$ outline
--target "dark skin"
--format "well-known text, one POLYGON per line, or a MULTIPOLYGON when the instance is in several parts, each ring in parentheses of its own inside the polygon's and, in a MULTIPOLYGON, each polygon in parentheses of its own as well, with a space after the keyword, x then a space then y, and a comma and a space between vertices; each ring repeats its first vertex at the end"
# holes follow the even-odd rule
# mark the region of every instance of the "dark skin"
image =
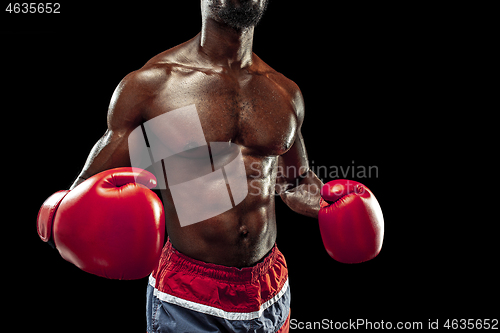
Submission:
MULTIPOLYGON (((276 238, 275 193, 279 194, 285 203, 293 210, 306 216, 317 218, 319 209, 320 189, 323 184, 309 168, 306 151, 300 129, 304 118, 304 105, 301 93, 296 84, 271 68, 252 52, 254 26, 238 29, 227 25, 207 6, 212 0, 202 0, 202 31, 192 39, 154 57, 141 69, 131 73, 124 78, 115 91, 108 110, 108 129, 92 150, 80 175, 71 188, 75 187, 85 179, 104 170, 130 165, 128 146, 128 137, 131 131, 145 122, 164 113, 192 104, 196 107, 207 142, 233 142, 241 148, 247 176, 249 194, 242 202, 226 212, 198 223, 181 227, 178 220, 169 189, 161 190, 165 209, 167 233, 174 247, 190 257, 207 262, 236 267, 244 267, 253 265, 263 258, 274 246, 276 238)), ((191 206, 196 210, 196 203, 192 201, 191 206)))

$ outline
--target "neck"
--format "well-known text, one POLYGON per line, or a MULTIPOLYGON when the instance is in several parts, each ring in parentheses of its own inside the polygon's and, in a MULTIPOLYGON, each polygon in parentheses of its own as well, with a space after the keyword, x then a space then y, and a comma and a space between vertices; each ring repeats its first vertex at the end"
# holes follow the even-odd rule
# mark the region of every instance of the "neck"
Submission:
POLYGON ((240 69, 251 65, 252 61, 252 50, 254 27, 238 30, 218 22, 210 18, 206 18, 202 23, 202 28, 199 46, 199 51, 209 58, 211 62, 224 67, 228 67, 232 69, 240 69))

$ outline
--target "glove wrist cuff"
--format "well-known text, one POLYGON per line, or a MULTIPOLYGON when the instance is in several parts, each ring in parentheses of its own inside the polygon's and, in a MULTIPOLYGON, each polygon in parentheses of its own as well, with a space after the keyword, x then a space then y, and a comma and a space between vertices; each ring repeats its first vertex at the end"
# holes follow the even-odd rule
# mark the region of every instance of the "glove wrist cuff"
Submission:
POLYGON ((323 208, 329 206, 330 204, 321 197, 320 196, 320 200, 319 202, 320 208, 323 208))
POLYGON ((38 213, 37 220, 37 230, 38 234, 42 241, 52 243, 51 246, 56 247, 52 240, 52 228, 54 219, 57 209, 64 198, 70 191, 68 190, 63 190, 55 193, 45 200, 40 209, 38 213))

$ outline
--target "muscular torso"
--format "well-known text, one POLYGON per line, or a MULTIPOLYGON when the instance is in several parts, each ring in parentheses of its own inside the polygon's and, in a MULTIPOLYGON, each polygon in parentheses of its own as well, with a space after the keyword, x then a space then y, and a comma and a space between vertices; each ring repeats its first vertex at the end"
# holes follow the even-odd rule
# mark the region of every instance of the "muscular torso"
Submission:
MULTIPOLYGON (((228 266, 243 267, 255 264, 273 247, 276 237, 276 226, 274 205, 276 173, 279 156, 284 154, 294 143, 299 122, 294 102, 294 83, 271 69, 255 56, 256 64, 235 73, 221 67, 212 68, 187 61, 179 61, 180 54, 190 53, 181 49, 174 52, 162 54, 153 59, 140 71, 140 75, 159 78, 155 90, 144 109, 143 118, 147 121, 170 111, 195 104, 206 142, 230 142, 240 147, 245 167, 248 185, 248 194, 243 201, 228 211, 198 223, 181 227, 173 203, 169 189, 161 190, 165 207, 167 232, 174 247, 188 256, 204 261, 228 266)), ((187 142, 171 142, 182 147, 193 143, 187 142)), ((197 202, 188 203, 193 210, 197 210, 197 202)))

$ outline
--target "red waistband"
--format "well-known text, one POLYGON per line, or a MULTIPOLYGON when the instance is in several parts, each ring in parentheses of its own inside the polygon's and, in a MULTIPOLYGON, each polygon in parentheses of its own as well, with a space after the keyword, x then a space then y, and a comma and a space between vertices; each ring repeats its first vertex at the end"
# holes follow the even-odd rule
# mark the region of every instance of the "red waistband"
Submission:
POLYGON ((287 298, 281 297, 288 292, 288 273, 285 258, 275 245, 270 252, 262 261, 251 267, 241 269, 203 262, 189 257, 176 250, 168 239, 162 253, 158 266, 153 272, 149 282, 155 289, 153 294, 161 300, 201 312, 223 317, 227 319, 245 318, 249 319, 259 317, 263 311, 277 302, 286 302, 287 298))
POLYGON ((251 267, 238 268, 209 263, 194 259, 181 253, 173 247, 169 239, 164 246, 158 267, 153 273, 154 278, 158 270, 174 270, 178 272, 184 272, 193 275, 197 275, 205 277, 209 277, 217 280, 235 283, 248 283, 256 280, 267 273, 271 267, 275 266, 277 263, 281 266, 286 267, 286 263, 284 257, 275 245, 267 255, 258 263, 251 267))

